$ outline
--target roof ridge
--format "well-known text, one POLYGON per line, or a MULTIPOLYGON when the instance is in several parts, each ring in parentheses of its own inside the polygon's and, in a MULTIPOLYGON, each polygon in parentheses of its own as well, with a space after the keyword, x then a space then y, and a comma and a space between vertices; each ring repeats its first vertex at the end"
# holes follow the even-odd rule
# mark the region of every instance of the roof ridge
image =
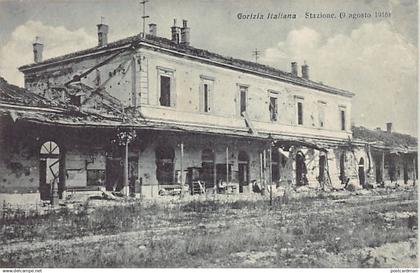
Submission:
POLYGON ((205 58, 210 61, 223 63, 225 65, 230 65, 242 69, 249 70, 255 73, 263 73, 276 78, 280 78, 285 81, 304 86, 351 97, 355 95, 352 92, 300 77, 295 76, 290 73, 271 66, 229 56, 225 56, 218 53, 209 51, 209 50, 176 43, 167 38, 148 34, 144 37, 139 34, 138 34, 111 42, 104 46, 98 46, 47 59, 42 62, 29 64, 19 67, 20 71, 35 69, 40 66, 52 64, 56 62, 64 62, 71 58, 81 57, 88 54, 109 50, 130 44, 131 43, 139 43, 144 42, 154 46, 158 46, 167 50, 174 50, 184 54, 188 54, 200 58, 205 58))

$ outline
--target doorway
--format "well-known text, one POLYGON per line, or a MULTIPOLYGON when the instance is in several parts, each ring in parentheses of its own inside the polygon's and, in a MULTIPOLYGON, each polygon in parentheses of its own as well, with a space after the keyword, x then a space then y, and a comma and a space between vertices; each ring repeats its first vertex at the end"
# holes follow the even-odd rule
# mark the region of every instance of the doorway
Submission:
POLYGON ((123 165, 122 158, 120 157, 114 157, 110 158, 107 158, 106 165, 106 190, 109 191, 120 191, 123 187, 123 165))
POLYGON ((325 176, 326 160, 326 156, 324 155, 320 155, 319 160, 319 181, 320 185, 324 185, 325 180, 325 176))
POLYGON ((174 179, 175 175, 174 170, 174 161, 175 153, 173 148, 165 145, 161 145, 156 148, 155 152, 156 164, 156 177, 158 181, 159 185, 169 185, 174 184, 174 179))
POLYGON ((201 160, 202 162, 201 177, 203 181, 205 181, 206 188, 213 188, 214 186, 214 174, 215 172, 214 167, 215 169, 214 162, 214 152, 210 149, 204 149, 202 152, 201 160))
POLYGON ((344 150, 340 156, 340 175, 339 179, 340 179, 342 184, 346 184, 347 182, 345 170, 345 168, 346 154, 344 150))
POLYGON ((307 171, 305 162, 305 158, 304 154, 300 151, 298 151, 296 155, 296 185, 299 186, 307 185, 307 176, 306 178, 307 171))
POLYGON ((364 161, 363 157, 361 157, 359 162, 358 169, 358 173, 360 185, 364 188, 365 186, 365 176, 364 165, 364 161))
POLYGON ((240 151, 238 157, 238 172, 239 188, 239 192, 242 193, 244 192, 244 187, 249 185, 249 158, 246 152, 240 151))

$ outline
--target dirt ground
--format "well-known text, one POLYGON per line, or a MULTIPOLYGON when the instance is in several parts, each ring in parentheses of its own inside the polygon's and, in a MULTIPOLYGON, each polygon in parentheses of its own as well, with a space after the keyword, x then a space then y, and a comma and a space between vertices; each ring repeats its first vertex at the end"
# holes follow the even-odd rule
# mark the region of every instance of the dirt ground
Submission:
POLYGON ((412 189, 381 189, 353 192, 283 192, 275 196, 271 206, 266 196, 255 195, 243 196, 203 196, 190 198, 168 197, 147 201, 130 200, 118 201, 91 200, 87 203, 73 204, 71 208, 34 216, 4 218, 0 227, 3 242, 0 247, 0 267, 393 267, 418 267, 417 228, 417 190, 412 189))

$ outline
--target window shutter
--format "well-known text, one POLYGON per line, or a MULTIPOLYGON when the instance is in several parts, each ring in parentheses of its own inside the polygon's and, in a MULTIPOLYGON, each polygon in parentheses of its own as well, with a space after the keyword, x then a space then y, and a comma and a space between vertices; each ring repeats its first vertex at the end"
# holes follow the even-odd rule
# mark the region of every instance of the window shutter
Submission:
POLYGON ((208 85, 208 112, 211 112, 213 107, 213 83, 208 85))
POLYGON ((201 81, 199 87, 199 110, 200 112, 204 112, 204 83, 205 82, 201 81))

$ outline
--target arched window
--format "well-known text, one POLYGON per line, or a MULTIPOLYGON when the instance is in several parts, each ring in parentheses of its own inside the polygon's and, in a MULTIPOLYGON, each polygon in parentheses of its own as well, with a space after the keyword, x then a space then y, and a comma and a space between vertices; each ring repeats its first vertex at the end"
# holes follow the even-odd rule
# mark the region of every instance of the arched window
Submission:
POLYGON ((42 145, 40 149, 40 154, 44 156, 58 156, 60 152, 59 146, 54 142, 52 141, 48 141, 43 144, 42 145))

